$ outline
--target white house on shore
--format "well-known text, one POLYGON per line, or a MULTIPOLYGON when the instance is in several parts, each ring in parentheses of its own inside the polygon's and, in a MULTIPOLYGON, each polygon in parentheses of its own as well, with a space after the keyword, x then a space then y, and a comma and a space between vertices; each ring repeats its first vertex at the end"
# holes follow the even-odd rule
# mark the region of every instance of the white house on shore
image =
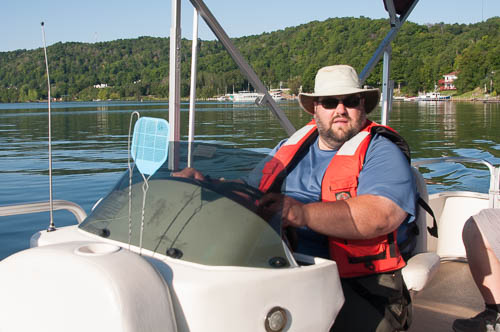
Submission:
POLYGON ((439 88, 441 91, 446 90, 456 90, 456 88, 454 84, 454 82, 457 78, 457 76, 458 72, 455 72, 455 71, 448 74, 443 75, 444 79, 438 80, 439 88))

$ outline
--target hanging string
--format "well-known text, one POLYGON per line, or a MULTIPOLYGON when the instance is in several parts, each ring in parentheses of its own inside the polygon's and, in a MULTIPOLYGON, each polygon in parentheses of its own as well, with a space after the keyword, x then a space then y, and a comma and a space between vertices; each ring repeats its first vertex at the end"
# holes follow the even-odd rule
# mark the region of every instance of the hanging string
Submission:
POLYGON ((128 205, 128 216, 129 220, 128 229, 128 250, 130 250, 131 243, 132 229, 132 210, 131 212, 132 206, 131 202, 132 192, 132 185, 133 169, 133 165, 135 165, 135 161, 132 166, 131 159, 131 136, 133 119, 136 114, 137 118, 137 121, 140 117, 140 112, 134 111, 131 115, 130 120, 128 138, 128 160, 129 182, 128 205))

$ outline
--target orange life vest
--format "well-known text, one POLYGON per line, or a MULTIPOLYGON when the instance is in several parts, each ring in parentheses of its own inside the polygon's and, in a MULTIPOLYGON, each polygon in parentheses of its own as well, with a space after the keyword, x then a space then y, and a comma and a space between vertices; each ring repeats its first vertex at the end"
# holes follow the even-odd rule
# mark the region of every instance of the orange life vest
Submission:
MULTIPOLYGON (((357 191, 359 174, 363 166, 367 148, 374 133, 378 132, 387 137, 401 148, 409 160, 409 149, 405 141, 392 128, 369 121, 367 125, 355 136, 343 144, 332 159, 322 179, 321 192, 321 200, 327 202, 346 199, 357 196, 357 191)), ((354 277, 396 270, 404 267, 405 263, 399 251, 396 240, 397 230, 388 234, 371 239, 357 240, 348 240, 329 237, 330 257, 336 261, 341 277, 354 277)), ((290 167, 300 160, 309 146, 317 138, 317 128, 314 120, 295 133, 283 144, 273 157, 264 167, 259 189, 264 192, 273 191, 280 191, 282 181, 286 176, 290 167)))

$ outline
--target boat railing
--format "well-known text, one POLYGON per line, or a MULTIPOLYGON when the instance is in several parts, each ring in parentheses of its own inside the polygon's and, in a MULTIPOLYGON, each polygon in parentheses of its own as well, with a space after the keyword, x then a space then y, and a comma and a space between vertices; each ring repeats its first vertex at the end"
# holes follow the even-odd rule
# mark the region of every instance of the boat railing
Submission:
POLYGON ((496 167, 489 162, 482 159, 465 157, 442 157, 440 158, 433 158, 422 160, 412 162, 412 166, 416 167, 418 169, 420 166, 445 162, 464 163, 469 163, 482 164, 488 167, 490 173, 489 198, 489 208, 500 208, 500 166, 496 167))
MULTIPOLYGON (((0 216, 8 216, 29 214, 34 213, 49 212, 51 207, 50 206, 50 201, 44 202, 37 202, 31 203, 19 204, 0 206, 0 216)), ((76 203, 64 200, 53 200, 53 210, 66 210, 72 213, 75 217, 79 225, 82 221, 87 217, 87 215, 84 209, 76 203)))

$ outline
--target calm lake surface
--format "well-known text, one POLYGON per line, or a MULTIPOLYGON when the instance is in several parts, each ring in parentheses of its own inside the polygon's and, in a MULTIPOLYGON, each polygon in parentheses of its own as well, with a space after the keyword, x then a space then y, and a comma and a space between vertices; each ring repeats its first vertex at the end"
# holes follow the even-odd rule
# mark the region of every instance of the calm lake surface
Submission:
MULTIPOLYGON (((130 116, 132 111, 139 111, 141 116, 162 117, 168 119, 168 104, 147 102, 91 102, 87 103, 52 103, 53 198, 72 201, 83 207, 88 213, 95 202, 109 191, 127 167, 127 144, 130 116)), ((418 160, 446 156, 469 157, 484 159, 497 166, 500 164, 500 104, 437 102, 394 102, 390 125, 401 133, 408 141, 412 150, 412 160, 418 160)), ((0 205, 48 200, 48 127, 46 102, 23 104, 0 104, 0 205)), ((197 108, 195 132, 197 141, 231 145, 266 152, 287 135, 269 110, 251 105, 235 105, 227 103, 199 102, 197 108)), ((425 167, 420 170, 429 182, 428 191, 432 193, 443 190, 466 190, 487 192, 489 184, 489 172, 485 166, 447 163, 425 167)), ((0 217, 0 259, 29 246, 29 239, 34 232, 48 227, 49 213, 13 217, 0 217)), ((310 115, 300 110, 297 101, 279 104, 297 129, 310 120, 310 115)), ((75 223, 74 217, 69 212, 60 211, 53 213, 56 227, 75 223)), ((182 140, 187 140, 188 104, 181 105, 182 140)), ((370 116, 371 120, 380 121, 380 111, 375 111, 370 116)))

